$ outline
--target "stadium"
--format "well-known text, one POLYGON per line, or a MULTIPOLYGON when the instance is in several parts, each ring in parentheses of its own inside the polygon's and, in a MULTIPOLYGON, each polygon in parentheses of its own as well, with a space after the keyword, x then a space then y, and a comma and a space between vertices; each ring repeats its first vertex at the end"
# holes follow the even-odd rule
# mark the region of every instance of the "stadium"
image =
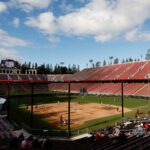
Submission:
POLYGON ((2 131, 1 137, 5 142, 10 140, 14 135, 13 131, 15 128, 15 134, 23 131, 25 135, 31 135, 40 138, 50 138, 54 146, 54 149, 60 149, 59 144, 64 144, 64 146, 69 146, 76 145, 80 149, 87 147, 90 149, 117 149, 127 148, 130 149, 136 149, 140 146, 147 148, 149 147, 148 143, 150 139, 148 132, 150 132, 144 126, 149 120, 150 105, 149 96, 150 91, 149 86, 149 73, 150 61, 143 61, 141 62, 135 62, 120 64, 115 64, 101 67, 91 68, 87 68, 71 75, 64 75, 20 74, 10 74, 0 73, 0 89, 1 96, 7 100, 3 105, 1 112, 1 133, 2 131), (120 131, 126 134, 127 138, 123 143, 117 141, 117 136, 111 137, 113 129, 118 127, 120 131), (136 128, 136 126, 142 124, 143 130, 136 133, 133 133, 136 128), (101 133, 101 140, 97 139, 97 133, 101 133), (7 127, 7 131, 3 129, 7 127), (140 144, 136 141, 140 140, 140 144), (94 140, 92 139, 94 135, 94 140))
POLYGON ((63 0, 1 0, 0 3, 0 150, 101 150, 150 150, 150 0, 63 0))

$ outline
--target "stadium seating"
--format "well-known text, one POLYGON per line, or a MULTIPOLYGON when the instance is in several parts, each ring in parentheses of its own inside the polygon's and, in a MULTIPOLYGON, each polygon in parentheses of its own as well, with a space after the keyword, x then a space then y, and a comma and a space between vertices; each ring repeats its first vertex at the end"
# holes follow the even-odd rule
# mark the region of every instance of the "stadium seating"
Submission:
MULTIPOLYGON (((92 68, 88 68, 84 69, 81 71, 71 75, 71 74, 66 75, 62 74, 56 75, 44 75, 42 74, 32 75, 18 74, 20 75, 12 74, 0 74, 0 80, 15 80, 44 81, 48 80, 49 81, 78 81, 83 80, 87 81, 100 80, 119 80, 138 79, 142 79, 149 78, 150 74, 150 61, 144 61, 140 62, 133 62, 121 64, 116 64, 100 67, 92 68)), ((107 83, 103 84, 97 83, 79 83, 72 83, 71 86, 71 91, 74 93, 78 93, 84 88, 90 94, 95 94, 116 95, 120 95, 121 93, 121 86, 119 83, 113 84, 115 83, 107 83)), ((148 96, 149 96, 150 92, 148 84, 140 83, 134 83, 130 84, 124 83, 124 95, 148 96)), ((50 90, 57 91, 64 91, 64 92, 68 91, 68 84, 64 83, 60 83, 58 84, 54 83, 50 83, 48 86, 43 84, 44 85, 40 84, 39 85, 35 87, 35 91, 46 91, 50 90)), ((14 92, 27 91, 31 90, 30 85, 21 84, 23 85, 15 85, 11 86, 11 91, 14 92)), ((3 93, 7 91, 7 85, 3 83, 0 83, 0 93, 3 93)))
MULTIPOLYGON (((0 80, 10 80, 19 81, 17 80, 22 81, 40 81, 42 80, 47 81, 47 76, 45 75, 34 75, 18 74, 0 74, 0 80)), ((24 83, 20 84, 16 84, 10 85, 10 91, 13 92, 30 92, 31 90, 31 85, 27 84, 23 84, 24 83)), ((34 87, 34 91, 36 92, 39 91, 41 92, 48 91, 48 85, 44 84, 39 84, 38 86, 34 87)), ((2 83, 4 82, 0 83, 0 94, 2 95, 7 94, 8 86, 7 88, 7 83, 2 83)))
MULTIPOLYGON (((121 64, 115 64, 107 66, 102 67, 90 68, 83 69, 83 70, 72 75, 67 76, 61 75, 52 75, 48 76, 48 80, 50 81, 54 80, 55 81, 59 81, 63 79, 63 81, 67 81, 71 80, 75 81, 86 80, 88 81, 93 80, 119 80, 138 79, 142 79, 149 78, 150 74, 150 62, 148 61, 144 61, 140 62, 133 62, 121 64)), ((121 86, 118 82, 117 84, 111 83, 100 84, 96 83, 82 84, 77 84, 73 83, 72 85, 71 83, 71 91, 74 93, 79 93, 81 88, 86 88, 86 89, 89 94, 96 94, 115 95, 120 95, 121 93, 121 86)), ((125 83, 124 86, 124 95, 149 96, 150 92, 148 84, 140 83, 135 83, 129 84, 125 83)), ((61 84, 61 86, 54 84, 49 85, 49 90, 67 91, 68 89, 67 85, 61 84)))

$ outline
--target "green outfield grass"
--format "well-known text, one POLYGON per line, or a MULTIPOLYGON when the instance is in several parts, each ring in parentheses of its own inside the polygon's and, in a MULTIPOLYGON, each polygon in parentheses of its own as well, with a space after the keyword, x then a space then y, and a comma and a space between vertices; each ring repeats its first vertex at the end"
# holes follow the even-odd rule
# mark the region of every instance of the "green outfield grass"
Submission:
MULTIPOLYGON (((26 107, 31 104, 31 97, 30 95, 26 95, 22 96, 20 95, 10 96, 11 102, 11 111, 10 115, 12 120, 14 120, 18 123, 24 122, 26 124, 30 126, 30 114, 25 111, 26 110, 21 108, 26 107)), ((121 121, 121 112, 120 115, 116 115, 108 117, 93 120, 85 122, 84 124, 77 128, 72 129, 72 134, 74 135, 78 134, 77 131, 79 132, 80 130, 80 134, 101 128, 112 125, 116 123, 121 121)), ((143 114, 143 116, 149 112, 150 108, 150 100, 146 99, 144 99, 124 97, 124 107, 129 108, 132 110, 130 113, 126 113, 125 116, 126 117, 130 118, 134 118, 136 112, 138 108, 143 114)), ((122 105, 120 96, 71 96, 71 102, 90 103, 99 103, 115 105, 121 106, 122 105)), ((34 104, 53 103, 58 101, 62 102, 66 102, 68 101, 68 97, 67 95, 59 96, 57 95, 53 96, 52 94, 48 94, 40 95, 42 94, 38 95, 34 95, 34 104)), ((34 115, 34 121, 33 128, 40 129, 60 130, 60 129, 53 126, 48 123, 46 122, 48 121, 43 119, 38 116, 34 115)))

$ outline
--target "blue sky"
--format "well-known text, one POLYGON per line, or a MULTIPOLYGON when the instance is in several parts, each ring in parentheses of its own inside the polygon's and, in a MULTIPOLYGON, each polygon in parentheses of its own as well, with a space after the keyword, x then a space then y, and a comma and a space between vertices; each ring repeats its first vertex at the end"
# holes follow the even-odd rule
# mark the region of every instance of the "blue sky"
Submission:
POLYGON ((0 59, 4 59, 9 58, 18 60, 22 63, 30 61, 33 63, 38 62, 38 64, 47 63, 54 65, 64 61, 64 65, 75 64, 79 64, 81 68, 85 68, 87 63, 89 64, 89 60, 92 59, 96 62, 98 61, 109 60, 109 56, 117 57, 121 60, 124 58, 139 58, 144 60, 146 52, 150 47, 150 0, 0 0, 0 59))

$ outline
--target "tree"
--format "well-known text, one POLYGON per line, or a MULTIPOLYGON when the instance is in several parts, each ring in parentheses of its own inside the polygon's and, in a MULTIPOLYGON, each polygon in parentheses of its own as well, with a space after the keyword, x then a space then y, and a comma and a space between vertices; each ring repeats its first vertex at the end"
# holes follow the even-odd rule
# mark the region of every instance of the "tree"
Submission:
POLYGON ((103 66, 106 66, 106 61, 104 59, 103 64, 103 66))
POLYGON ((46 69, 45 64, 41 64, 43 65, 40 65, 37 69, 38 74, 46 74, 46 69))
POLYGON ((112 64, 113 56, 111 56, 109 57, 110 61, 110 64, 112 64))
POLYGON ((31 67, 31 62, 29 61, 27 68, 28 67, 29 70, 31 67))
POLYGON ((38 68, 38 64, 36 62, 34 66, 35 68, 36 70, 38 68))
POLYGON ((81 71, 80 70, 80 66, 78 64, 77 68, 77 72, 81 71))
POLYGON ((119 63, 119 59, 117 58, 114 59, 114 64, 118 64, 119 63))
POLYGON ((68 73, 67 71, 68 74, 72 73, 72 71, 69 63, 68 68, 68 73))
POLYGON ((60 63, 63 67, 64 63, 64 62, 60 62, 60 63))
POLYGON ((33 62, 32 67, 33 70, 35 67, 33 62))
POLYGON ((22 64, 21 67, 21 73, 24 74, 26 70, 27 68, 28 70, 28 67, 26 63, 26 62, 22 64))
POLYGON ((99 62, 98 60, 95 65, 97 67, 99 67, 101 64, 100 60, 99 62))
POLYGON ((77 68, 75 64, 73 64, 72 69, 72 73, 73 73, 77 72, 77 68))
POLYGON ((93 59, 90 59, 89 62, 91 63, 91 67, 93 67, 93 59))
POLYGON ((126 58, 125 62, 129 62, 128 58, 126 58))
POLYGON ((53 73, 53 67, 51 63, 50 66, 50 73, 53 73))
POLYGON ((46 74, 50 74, 50 65, 48 64, 46 64, 46 66, 45 70, 46 74))
POLYGON ((125 63, 125 60, 123 58, 122 63, 125 63))
POLYGON ((130 56, 129 61, 129 62, 133 62, 133 60, 130 56))
POLYGON ((145 59, 148 60, 150 60, 150 49, 148 49, 146 55, 145 59))

